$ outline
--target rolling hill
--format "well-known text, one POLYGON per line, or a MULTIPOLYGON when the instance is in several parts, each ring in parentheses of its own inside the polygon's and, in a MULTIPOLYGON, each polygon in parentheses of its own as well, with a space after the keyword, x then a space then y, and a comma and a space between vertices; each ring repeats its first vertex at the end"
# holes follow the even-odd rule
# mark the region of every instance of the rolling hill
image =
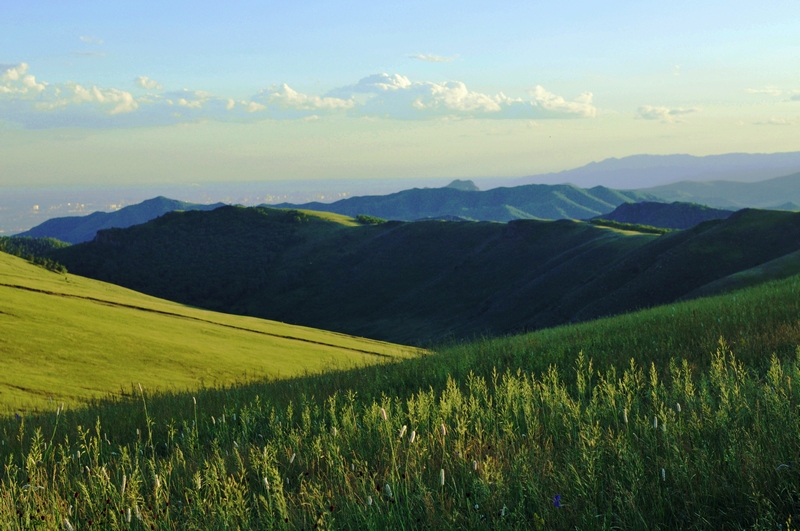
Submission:
POLYGON ((725 219, 705 222, 686 230, 659 236, 571 221, 516 220, 505 224, 492 222, 401 221, 361 225, 351 218, 330 213, 262 208, 224 207, 211 212, 174 212, 141 226, 101 231, 95 241, 53 251, 50 255, 74 272, 180 302, 216 310, 271 319, 406 344, 425 345, 447 339, 506 334, 621 313, 677 300, 705 285, 800 250, 800 213, 742 210, 725 219))
POLYGON ((707 206, 694 203, 687 203, 675 202, 671 203, 651 202, 640 202, 636 203, 623 203, 610 213, 601 215, 593 219, 603 219, 623 223, 637 224, 670 229, 687 229, 701 222, 717 219, 725 219, 733 214, 732 210, 715 209, 707 206))
POLYGON ((5 253, 0 254, 0 409, 46 409, 56 402, 74 405, 129 390, 138 382, 150 390, 196 390, 203 387, 226 386, 259 378, 281 378, 333 368, 344 368, 408 357, 415 354, 415 349, 328 332, 256 319, 215 313, 161 300, 112 285, 73 275, 56 274, 5 253))
POLYGON ((69 243, 79 243, 88 241, 94 238, 98 230, 110 228, 123 228, 143 223, 169 212, 177 210, 212 210, 224 205, 219 203, 209 205, 191 203, 167 198, 161 196, 108 213, 104 212, 95 212, 86 216, 73 216, 54 218, 48 220, 25 232, 15 235, 19 237, 45 238, 54 238, 69 243))
POLYGON ((480 191, 473 187, 457 182, 442 188, 416 188, 382 196, 358 196, 330 203, 315 202, 298 205, 283 203, 272 207, 332 212, 354 217, 361 214, 394 220, 413 220, 451 216, 481 221, 509 221, 517 219, 586 219, 610 212, 623 203, 647 200, 658 201, 656 196, 634 191, 619 191, 600 186, 588 190, 571 185, 529 185, 480 191))

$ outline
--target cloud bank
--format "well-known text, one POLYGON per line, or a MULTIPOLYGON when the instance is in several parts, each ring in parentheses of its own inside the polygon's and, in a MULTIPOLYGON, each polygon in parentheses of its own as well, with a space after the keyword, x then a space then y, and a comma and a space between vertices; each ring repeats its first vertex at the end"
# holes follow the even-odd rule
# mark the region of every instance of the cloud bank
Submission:
POLYGON ((512 98, 502 93, 488 94, 470 90, 465 83, 457 81, 436 82, 414 81, 400 74, 375 74, 320 95, 302 93, 285 84, 271 86, 244 100, 236 100, 197 90, 164 91, 161 83, 146 76, 134 78, 136 88, 154 92, 145 93, 114 88, 74 83, 47 83, 30 74, 28 63, 0 66, 0 120, 33 129, 63 127, 105 128, 166 125, 207 120, 244 122, 266 119, 316 119, 325 114, 398 120, 457 119, 558 119, 591 118, 598 114, 591 93, 585 92, 570 101, 537 85, 530 90, 527 98, 512 98))

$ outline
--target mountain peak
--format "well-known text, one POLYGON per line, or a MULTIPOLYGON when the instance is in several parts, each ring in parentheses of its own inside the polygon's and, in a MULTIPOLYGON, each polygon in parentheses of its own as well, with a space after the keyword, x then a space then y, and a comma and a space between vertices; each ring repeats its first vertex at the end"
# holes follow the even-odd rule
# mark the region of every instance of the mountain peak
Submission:
POLYGON ((473 181, 469 180, 462 180, 456 179, 446 186, 445 188, 450 188, 459 190, 464 191, 480 191, 480 189, 475 185, 473 181))

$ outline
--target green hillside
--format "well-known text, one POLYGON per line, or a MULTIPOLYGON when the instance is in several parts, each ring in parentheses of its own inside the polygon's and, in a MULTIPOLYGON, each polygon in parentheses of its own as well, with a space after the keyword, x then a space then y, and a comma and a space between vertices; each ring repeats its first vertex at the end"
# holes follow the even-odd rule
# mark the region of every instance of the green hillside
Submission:
POLYGON ((251 318, 226 315, 179 305, 111 285, 72 275, 56 274, 5 253, 0 254, 0 409, 45 409, 62 402, 72 405, 130 390, 138 382, 150 389, 181 390, 223 386, 262 378, 283 378, 335 368, 344 368, 414 355, 414 349, 327 332, 251 318))
POLYGON ((569 184, 555 185, 537 185, 502 187, 483 191, 451 185, 443 188, 416 188, 382 196, 358 196, 327 204, 316 202, 299 205, 287 204, 273 205, 279 208, 293 208, 307 210, 334 212, 350 216, 365 214, 388 219, 406 221, 447 216, 456 216, 473 220, 506 222, 517 219, 586 219, 609 212, 622 203, 646 200, 659 200, 655 196, 642 192, 614 190, 600 186, 586 189, 569 184))
POLYGON ((211 212, 171 213, 142 226, 100 232, 96 241, 54 251, 52 256, 73 272, 164 298, 219 311, 248 315, 406 344, 427 345, 445 340, 509 334, 620 313, 678 300, 710 283, 797 251, 800 247, 800 214, 745 209, 724 220, 705 222, 691 229, 662 235, 603 227, 576 221, 517 220, 507 223, 422 221, 361 224, 346 216, 264 208, 225 207, 211 212))
POLYGON ((62 527, 65 518, 73 528, 134 529, 453 529, 774 529, 796 520, 800 505, 800 446, 799 344, 800 278, 794 277, 719 297, 680 303, 594 322, 445 348, 433 355, 395 363, 301 378, 187 393, 144 393, 121 402, 100 402, 86 409, 0 420, 0 455, 6 470, 0 481, 0 518, 14 529, 62 527))
POLYGON ((705 221, 728 218, 734 211, 711 208, 705 205, 678 202, 664 203, 646 201, 635 203, 623 203, 611 212, 595 218, 624 223, 636 224, 669 229, 686 229, 705 221))

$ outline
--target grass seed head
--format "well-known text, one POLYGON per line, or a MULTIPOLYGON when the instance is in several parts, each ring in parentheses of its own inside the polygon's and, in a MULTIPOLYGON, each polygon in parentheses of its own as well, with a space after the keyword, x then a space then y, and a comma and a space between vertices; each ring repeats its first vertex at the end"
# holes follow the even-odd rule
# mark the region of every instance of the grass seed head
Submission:
POLYGON ((383 421, 387 421, 387 414, 385 409, 383 408, 381 408, 381 416, 383 420, 383 421))
POLYGON ((416 431, 414 430, 412 430, 409 437, 409 442, 413 444, 415 440, 416 436, 416 431))
POLYGON ((402 438, 405 434, 407 430, 407 425, 403 425, 399 433, 399 438, 402 438))
POLYGON ((445 483, 445 471, 444 469, 440 469, 440 486, 442 486, 443 487, 445 483))
POLYGON ((447 430, 444 424, 445 423, 441 423, 440 428, 440 430, 442 437, 445 437, 447 432, 447 430))
POLYGON ((677 403, 676 404, 676 408, 678 413, 681 413, 681 406, 679 402, 677 403))

